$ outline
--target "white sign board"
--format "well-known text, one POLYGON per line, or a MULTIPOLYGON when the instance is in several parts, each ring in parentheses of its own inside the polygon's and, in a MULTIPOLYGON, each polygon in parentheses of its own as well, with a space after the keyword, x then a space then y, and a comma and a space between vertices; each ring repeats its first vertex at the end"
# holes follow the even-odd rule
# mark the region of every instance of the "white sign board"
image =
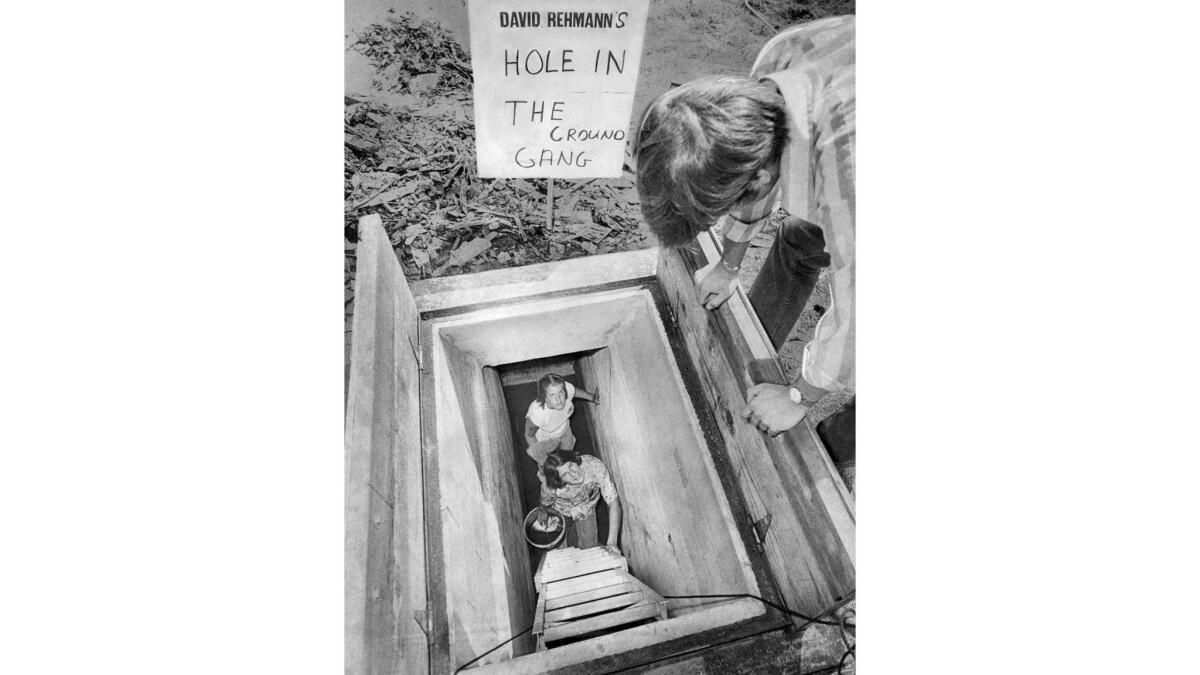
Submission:
POLYGON ((468 0, 478 175, 487 178, 522 177, 587 178, 620 176, 624 160, 649 0, 468 0))

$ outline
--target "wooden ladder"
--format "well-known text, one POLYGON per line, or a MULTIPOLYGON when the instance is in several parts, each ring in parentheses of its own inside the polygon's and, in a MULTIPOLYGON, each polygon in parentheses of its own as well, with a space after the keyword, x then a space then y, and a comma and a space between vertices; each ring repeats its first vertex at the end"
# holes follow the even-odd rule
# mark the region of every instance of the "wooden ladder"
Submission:
POLYGON ((542 560, 534 579, 539 593, 532 632, 536 636, 538 652, 547 649, 546 643, 590 634, 650 618, 667 620, 666 602, 660 595, 629 573, 626 559, 601 547, 582 549, 567 547, 549 551, 542 560))

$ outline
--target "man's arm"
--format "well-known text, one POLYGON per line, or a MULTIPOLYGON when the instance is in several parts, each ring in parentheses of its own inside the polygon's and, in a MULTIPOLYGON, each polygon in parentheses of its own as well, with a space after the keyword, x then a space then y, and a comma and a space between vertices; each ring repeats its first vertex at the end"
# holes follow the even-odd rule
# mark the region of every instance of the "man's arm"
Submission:
POLYGON ((775 436, 797 425, 807 413, 827 392, 810 385, 798 376, 790 385, 775 383, 774 369, 769 359, 751 361, 748 366, 752 379, 757 383, 747 390, 747 403, 741 414, 742 418, 763 431, 775 436))
POLYGON ((741 263, 749 246, 749 241, 734 241, 725 236, 720 261, 697 272, 697 295, 701 303, 706 309, 713 310, 720 306, 731 296, 741 263))
POLYGON ((778 435, 799 424, 807 412, 819 399, 807 398, 799 387, 768 383, 758 383, 747 389, 747 404, 741 414, 742 418, 773 437, 778 435))

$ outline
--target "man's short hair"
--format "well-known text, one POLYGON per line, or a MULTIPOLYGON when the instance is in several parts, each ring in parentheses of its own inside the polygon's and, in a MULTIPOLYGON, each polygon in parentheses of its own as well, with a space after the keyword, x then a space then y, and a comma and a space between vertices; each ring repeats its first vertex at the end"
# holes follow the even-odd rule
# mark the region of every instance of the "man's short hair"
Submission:
POLYGON ((572 450, 557 449, 549 453, 542 467, 546 485, 549 489, 558 489, 564 487, 565 483, 558 474, 558 469, 562 464, 571 463, 581 464, 580 456, 576 451, 572 450))
POLYGON ((744 197, 757 172, 779 161, 787 139, 787 113, 783 97, 772 83, 741 78, 723 77, 696 80, 666 92, 649 105, 643 115, 634 150, 637 166, 637 181, 643 217, 663 246, 674 247, 686 244, 700 232, 711 227, 744 197))

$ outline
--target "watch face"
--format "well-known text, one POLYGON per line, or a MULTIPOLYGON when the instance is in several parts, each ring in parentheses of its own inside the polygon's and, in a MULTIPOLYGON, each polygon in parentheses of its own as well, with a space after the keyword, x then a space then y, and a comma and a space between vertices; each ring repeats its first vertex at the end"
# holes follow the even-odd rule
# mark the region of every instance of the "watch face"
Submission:
POLYGON ((798 389, 794 388, 789 388, 789 396, 792 402, 798 405, 802 405, 802 394, 798 389))

